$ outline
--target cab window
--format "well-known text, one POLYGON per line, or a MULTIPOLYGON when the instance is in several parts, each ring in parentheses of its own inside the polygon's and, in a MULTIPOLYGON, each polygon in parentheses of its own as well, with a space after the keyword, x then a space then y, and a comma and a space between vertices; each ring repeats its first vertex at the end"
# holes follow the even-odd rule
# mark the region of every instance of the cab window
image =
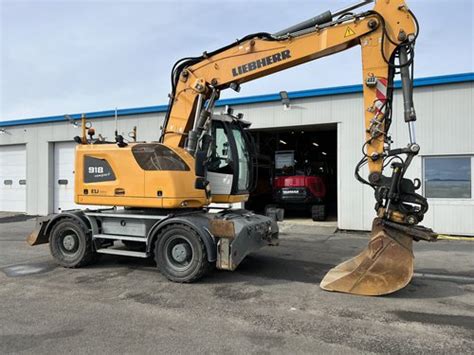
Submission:
POLYGON ((152 171, 162 170, 163 171, 188 171, 190 170, 186 163, 173 151, 164 145, 158 144, 139 144, 132 147, 132 152, 136 161, 143 170, 152 171))

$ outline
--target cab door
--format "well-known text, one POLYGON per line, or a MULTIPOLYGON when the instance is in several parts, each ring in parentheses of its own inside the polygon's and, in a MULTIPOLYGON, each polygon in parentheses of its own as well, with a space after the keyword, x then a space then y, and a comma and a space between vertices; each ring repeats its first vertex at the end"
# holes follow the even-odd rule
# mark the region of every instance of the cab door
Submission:
POLYGON ((251 187, 254 174, 251 143, 242 123, 226 116, 227 119, 217 119, 213 120, 211 131, 213 141, 208 162, 207 177, 211 187, 212 201, 224 203, 246 201, 251 187))
POLYGON ((235 152, 235 148, 232 147, 234 141, 229 137, 232 133, 225 122, 214 120, 212 123, 212 133, 213 140, 210 155, 208 162, 207 175, 207 179, 210 183, 212 196, 219 195, 231 195, 233 191, 234 177, 236 175, 235 152))

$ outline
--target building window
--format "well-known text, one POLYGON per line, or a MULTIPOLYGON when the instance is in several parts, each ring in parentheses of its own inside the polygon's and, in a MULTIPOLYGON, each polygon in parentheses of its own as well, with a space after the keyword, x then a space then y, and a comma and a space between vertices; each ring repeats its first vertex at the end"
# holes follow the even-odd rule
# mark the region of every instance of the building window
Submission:
POLYGON ((444 157, 424 157, 424 189, 425 197, 430 198, 450 198, 469 199, 473 196, 471 189, 472 185, 471 164, 472 158, 463 156, 448 156, 444 157))

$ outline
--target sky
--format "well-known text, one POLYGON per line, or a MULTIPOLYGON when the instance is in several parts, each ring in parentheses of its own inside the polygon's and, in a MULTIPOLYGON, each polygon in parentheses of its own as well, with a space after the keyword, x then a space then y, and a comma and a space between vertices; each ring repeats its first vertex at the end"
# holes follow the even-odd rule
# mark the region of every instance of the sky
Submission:
MULTIPOLYGON (((293 0, 281 1, 257 0, 251 1, 239 0, 223 1, 211 0, 179 1, 141 0, 136 1, 94 0, 71 1, 65 0, 42 1, 0 0, 0 121, 56 115, 166 104, 170 86, 170 71, 174 62, 182 57, 193 56, 224 46, 250 33, 261 32, 275 32, 328 10, 336 10, 359 0, 293 0)), ((419 19, 421 30, 417 43, 415 63, 415 77, 422 77, 470 72, 474 72, 474 0, 407 0, 409 6, 419 19)), ((254 95, 362 83, 360 49, 356 47, 344 52, 312 62, 244 84, 239 94, 229 90, 222 93, 221 98, 254 95)))

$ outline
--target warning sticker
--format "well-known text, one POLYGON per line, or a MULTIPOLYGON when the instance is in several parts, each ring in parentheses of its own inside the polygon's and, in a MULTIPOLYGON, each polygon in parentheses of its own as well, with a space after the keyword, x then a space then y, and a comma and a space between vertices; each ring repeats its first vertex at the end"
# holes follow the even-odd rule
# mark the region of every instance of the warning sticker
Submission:
POLYGON ((346 37, 344 38, 357 34, 353 31, 355 30, 353 30, 348 26, 346 29, 344 37, 346 37))

